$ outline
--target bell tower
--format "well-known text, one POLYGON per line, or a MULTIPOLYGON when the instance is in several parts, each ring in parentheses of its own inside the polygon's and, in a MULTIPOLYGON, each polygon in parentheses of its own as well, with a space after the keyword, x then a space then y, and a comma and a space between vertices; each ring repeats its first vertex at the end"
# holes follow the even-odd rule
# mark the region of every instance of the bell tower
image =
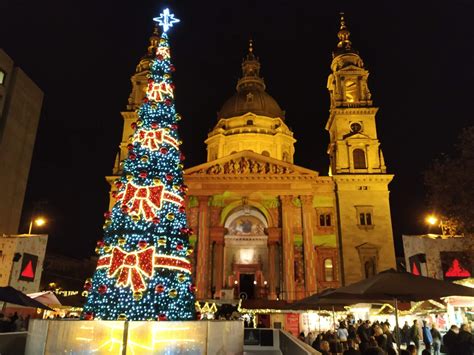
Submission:
POLYGON ((328 151, 330 158, 330 174, 361 173, 386 173, 386 168, 383 156, 377 136, 375 118, 378 108, 373 106, 371 95, 368 85, 368 79, 369 73, 357 51, 352 48, 352 44, 349 39, 350 33, 347 27, 343 16, 341 16, 341 25, 338 34, 339 42, 334 52, 327 86, 330 94, 330 116, 326 126, 330 136, 330 143, 328 151))
MULTIPOLYGON (((130 143, 129 138, 133 135, 134 131, 132 127, 132 123, 137 121, 138 115, 136 111, 142 103, 145 96, 146 87, 148 84, 148 80, 147 76, 149 72, 149 67, 158 47, 160 38, 158 25, 156 25, 149 39, 149 45, 146 53, 141 59, 136 67, 135 72, 131 77, 132 88, 125 111, 120 112, 123 118, 123 128, 121 141, 111 176, 107 176, 106 179, 111 186, 110 195, 116 188, 113 183, 119 177, 122 172, 121 162, 128 156, 128 144, 130 143)), ((112 208, 115 200, 111 196, 109 203, 109 208, 112 208)))
POLYGON ((333 55, 327 86, 330 97, 330 114, 325 128, 329 132, 330 140, 328 151, 330 162, 329 173, 335 181, 339 220, 339 243, 342 271, 342 280, 346 285, 357 281, 388 268, 395 267, 395 258, 390 210, 388 185, 393 178, 387 171, 377 134, 376 119, 378 108, 374 106, 368 84, 369 73, 358 52, 354 49, 350 40, 350 33, 342 13, 338 37, 339 41, 333 55))

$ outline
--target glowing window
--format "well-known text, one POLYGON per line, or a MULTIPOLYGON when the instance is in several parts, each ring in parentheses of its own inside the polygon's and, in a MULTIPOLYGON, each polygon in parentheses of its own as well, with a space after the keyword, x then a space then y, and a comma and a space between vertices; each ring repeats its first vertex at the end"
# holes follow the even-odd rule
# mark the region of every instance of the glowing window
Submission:
POLYGON ((353 152, 354 169, 365 169, 366 167, 366 163, 365 154, 363 150, 361 149, 355 149, 353 152))
POLYGON ((333 281, 334 279, 333 274, 334 276, 333 269, 333 263, 332 259, 328 258, 324 260, 324 280, 327 281, 333 281))
POLYGON ((6 77, 6 73, 4 71, 0 70, 0 85, 4 85, 5 77, 6 77))

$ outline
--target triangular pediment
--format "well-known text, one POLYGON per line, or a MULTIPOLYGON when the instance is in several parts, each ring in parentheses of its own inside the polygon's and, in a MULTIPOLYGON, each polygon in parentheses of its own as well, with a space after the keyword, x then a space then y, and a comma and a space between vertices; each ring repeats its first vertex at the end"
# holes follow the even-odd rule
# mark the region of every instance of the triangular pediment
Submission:
POLYGON ((351 138, 352 139, 369 139, 371 138, 367 135, 360 132, 349 132, 343 136, 343 139, 351 138))
POLYGON ((250 151, 241 151, 219 159, 208 162, 186 169, 185 176, 214 175, 232 175, 239 176, 244 175, 248 176, 263 175, 272 175, 309 176, 316 177, 320 174, 316 171, 298 166, 293 164, 269 157, 250 151))
POLYGON ((365 69, 360 67, 353 64, 350 64, 340 68, 341 73, 343 71, 360 71, 364 72, 366 71, 365 69))
POLYGON ((380 249, 379 246, 376 245, 369 242, 365 243, 364 243, 357 246, 355 247, 360 251, 376 251, 380 249))

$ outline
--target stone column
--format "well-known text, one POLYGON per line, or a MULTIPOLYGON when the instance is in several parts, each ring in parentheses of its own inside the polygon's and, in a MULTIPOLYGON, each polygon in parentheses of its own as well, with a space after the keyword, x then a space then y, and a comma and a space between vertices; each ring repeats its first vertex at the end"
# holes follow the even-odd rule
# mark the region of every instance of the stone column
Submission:
POLYGON ((209 287, 209 267, 210 263, 209 262, 210 258, 209 251, 210 244, 209 239, 209 208, 208 204, 209 196, 198 196, 199 206, 197 245, 197 256, 196 279, 197 292, 196 295, 198 299, 204 299, 209 297, 210 290, 209 287))
POLYGON ((282 237, 283 267, 282 273, 283 277, 283 283, 284 287, 283 291, 284 299, 291 301, 295 299, 294 251, 294 236, 292 232, 291 217, 291 207, 293 196, 289 195, 285 196, 279 196, 282 204, 282 237))
POLYGON ((272 227, 267 229, 268 237, 268 266, 269 274, 265 276, 268 283, 268 299, 275 300, 277 297, 276 291, 276 287, 279 283, 279 278, 276 272, 276 266, 279 261, 278 249, 278 245, 281 239, 281 229, 276 227, 272 227))
POLYGON ((214 285, 210 285, 215 287, 215 296, 220 297, 220 293, 223 286, 224 276, 224 266, 223 262, 224 256, 224 241, 225 227, 212 227, 210 231, 210 237, 212 242, 215 242, 214 253, 214 264, 211 268, 211 272, 214 272, 214 285))
POLYGON ((299 196, 302 203, 303 238, 304 267, 305 279, 305 296, 308 296, 317 292, 316 284, 315 259, 315 254, 313 246, 312 239, 314 233, 313 222, 313 213, 314 213, 312 205, 313 197, 312 195, 299 196))

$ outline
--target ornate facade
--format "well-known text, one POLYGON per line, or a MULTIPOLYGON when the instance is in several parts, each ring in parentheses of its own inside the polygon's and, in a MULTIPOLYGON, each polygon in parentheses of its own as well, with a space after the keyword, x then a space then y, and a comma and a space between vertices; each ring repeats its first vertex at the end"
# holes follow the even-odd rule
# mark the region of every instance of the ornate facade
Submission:
MULTIPOLYGON (((320 291, 325 288, 348 284, 395 265, 395 258, 392 235, 388 185, 394 175, 387 174, 376 131, 375 118, 377 108, 373 106, 367 83, 368 74, 358 53, 352 49, 348 31, 342 18, 338 46, 334 53, 328 83, 331 102, 330 114, 326 128, 329 132, 330 176, 320 176, 318 172, 293 164, 294 142, 293 133, 285 123, 285 113, 268 93, 263 79, 260 75, 260 63, 253 50, 252 43, 242 65, 242 75, 237 84, 235 95, 225 102, 218 114, 218 121, 205 142, 207 146, 207 162, 185 170, 185 181, 188 186, 187 207, 189 226, 195 231, 190 240, 195 244, 194 263, 194 275, 199 299, 241 297, 295 300, 320 291)), ((132 91, 124 118, 124 134, 113 173, 107 180, 111 183, 120 173, 120 161, 126 157, 128 138, 132 133, 130 125, 137 117, 134 111, 143 98, 147 65, 156 45, 156 33, 151 38, 147 56, 142 59, 132 80, 132 91)))

